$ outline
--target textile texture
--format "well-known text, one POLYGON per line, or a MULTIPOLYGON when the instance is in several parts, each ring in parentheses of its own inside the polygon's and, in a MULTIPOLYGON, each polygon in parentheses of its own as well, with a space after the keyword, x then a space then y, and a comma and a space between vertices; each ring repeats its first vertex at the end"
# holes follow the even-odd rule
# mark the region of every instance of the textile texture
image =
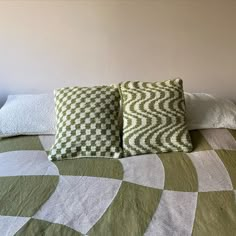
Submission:
POLYGON ((120 141, 118 121, 119 111, 119 104, 120 100, 118 88, 111 86, 102 86, 100 87, 90 87, 92 88, 84 87, 71 87, 59 89, 55 93, 56 112, 57 120, 57 130, 55 143, 50 151, 49 156, 49 160, 58 160, 92 156, 103 157, 109 157, 118 158, 120 154, 120 141))
POLYGON ((55 135, 55 114, 54 110, 53 94, 23 94, 21 95, 9 95, 6 102, 0 110, 0 137, 8 137, 22 135, 43 135, 41 134, 50 135, 55 135))
POLYGON ((177 151, 188 152, 192 150, 192 146, 188 131, 186 127, 185 116, 185 107, 183 87, 181 79, 176 79, 163 82, 150 83, 148 82, 125 82, 120 84, 120 88, 123 104, 123 150, 124 156, 128 156, 151 153, 159 153, 177 151))
POLYGON ((4 139, 0 140, 0 235, 16 235, 20 236, 45 235, 62 235, 73 236, 86 235, 137 236, 202 235, 235 235, 236 227, 236 131, 224 129, 212 129, 191 131, 191 136, 193 143, 193 151, 189 153, 177 152, 134 156, 120 159, 94 158, 80 158, 71 160, 50 162, 46 153, 54 142, 54 136, 24 136, 4 139))

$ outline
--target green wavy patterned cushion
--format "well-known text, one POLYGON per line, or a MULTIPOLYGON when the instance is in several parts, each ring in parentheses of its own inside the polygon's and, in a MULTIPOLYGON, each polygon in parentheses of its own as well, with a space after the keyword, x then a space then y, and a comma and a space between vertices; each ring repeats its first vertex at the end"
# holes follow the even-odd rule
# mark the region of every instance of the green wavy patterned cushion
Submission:
POLYGON ((124 156, 139 155, 139 154, 156 153, 179 151, 188 152, 192 150, 191 140, 186 126, 185 117, 185 105, 183 87, 183 83, 181 79, 175 79, 162 82, 124 82, 120 84, 120 89, 123 105, 123 152, 124 156))
POLYGON ((120 141, 118 121, 120 96, 118 88, 111 86, 100 86, 98 87, 71 87, 59 89, 55 93, 57 124, 57 130, 55 143, 51 149, 48 157, 51 160, 71 159, 75 158, 95 156, 100 157, 107 157, 118 158, 121 152, 120 145, 120 141))

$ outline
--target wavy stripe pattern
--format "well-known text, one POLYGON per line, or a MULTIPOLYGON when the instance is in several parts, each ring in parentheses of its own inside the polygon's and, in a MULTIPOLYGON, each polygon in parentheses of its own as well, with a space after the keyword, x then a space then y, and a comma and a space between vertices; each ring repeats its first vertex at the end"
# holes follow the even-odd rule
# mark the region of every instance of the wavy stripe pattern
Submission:
POLYGON ((189 134, 186 127, 185 116, 185 106, 183 88, 183 83, 181 79, 175 79, 162 82, 157 82, 153 83, 147 82, 125 82, 120 84, 120 88, 123 104, 123 144, 124 156, 128 156, 151 153, 157 153, 179 151, 188 152, 192 150, 192 146, 189 134))

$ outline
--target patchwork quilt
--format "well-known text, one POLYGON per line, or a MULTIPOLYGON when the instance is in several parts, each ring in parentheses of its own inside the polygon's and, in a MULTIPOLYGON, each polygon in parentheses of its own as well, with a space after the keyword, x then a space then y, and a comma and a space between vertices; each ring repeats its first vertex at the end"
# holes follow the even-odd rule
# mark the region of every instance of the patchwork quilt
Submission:
POLYGON ((0 140, 0 236, 21 235, 25 236, 40 235, 59 235, 74 236, 78 235, 105 236, 136 236, 143 235, 147 236, 184 235, 225 235, 230 236, 236 235, 236 131, 224 129, 211 129, 191 131, 194 148, 192 153, 173 153, 142 155, 119 159, 88 158, 51 162, 47 158, 47 152, 55 140, 53 136, 24 136, 4 139, 0 140))

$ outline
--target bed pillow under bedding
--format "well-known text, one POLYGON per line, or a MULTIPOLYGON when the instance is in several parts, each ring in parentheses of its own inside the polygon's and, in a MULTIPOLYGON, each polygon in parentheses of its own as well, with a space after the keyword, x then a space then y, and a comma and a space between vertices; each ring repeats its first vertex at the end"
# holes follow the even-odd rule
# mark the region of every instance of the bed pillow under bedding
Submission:
MULTIPOLYGON (((25 135, 56 134, 56 120, 54 98, 53 94, 22 94, 20 95, 9 95, 7 101, 0 110, 0 137, 11 137, 21 135, 25 135)), ((226 99, 217 98, 209 94, 197 93, 185 93, 186 111, 186 116, 187 126, 189 130, 219 128, 236 129, 236 105, 232 102, 226 99)))
POLYGON ((188 129, 191 130, 203 129, 220 128, 236 129, 236 105, 232 101, 225 99, 215 97, 209 94, 199 93, 185 93, 186 109, 186 114, 188 129))
POLYGON ((8 137, 22 135, 30 135, 51 134, 55 134, 55 127, 56 123, 55 116, 55 106, 53 98, 53 94, 24 94, 20 95, 9 95, 5 104, 0 110, 0 137, 8 137))

